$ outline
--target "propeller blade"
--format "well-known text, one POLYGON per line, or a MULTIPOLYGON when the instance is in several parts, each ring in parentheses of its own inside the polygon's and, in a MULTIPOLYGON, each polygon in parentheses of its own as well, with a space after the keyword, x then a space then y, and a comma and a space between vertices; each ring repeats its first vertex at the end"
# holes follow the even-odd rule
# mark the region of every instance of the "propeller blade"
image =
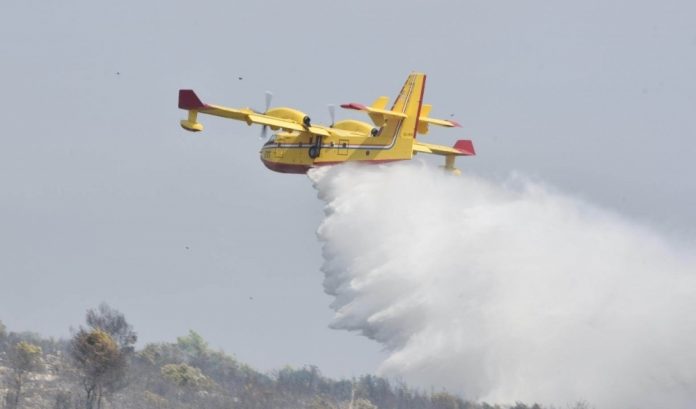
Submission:
MULTIPOLYGON (((271 103, 273 95, 270 91, 266 91, 265 94, 265 105, 264 114, 269 110, 271 103)), ((267 125, 263 125, 261 129, 261 132, 259 138, 262 140, 266 140, 267 136, 268 127, 267 125)))
POLYGON ((270 91, 266 91, 265 94, 265 109, 264 114, 270 107, 273 95, 270 91))
POLYGON ((333 127, 335 123, 335 116, 336 108, 334 104, 329 104, 328 107, 329 113, 331 120, 331 127, 333 127))

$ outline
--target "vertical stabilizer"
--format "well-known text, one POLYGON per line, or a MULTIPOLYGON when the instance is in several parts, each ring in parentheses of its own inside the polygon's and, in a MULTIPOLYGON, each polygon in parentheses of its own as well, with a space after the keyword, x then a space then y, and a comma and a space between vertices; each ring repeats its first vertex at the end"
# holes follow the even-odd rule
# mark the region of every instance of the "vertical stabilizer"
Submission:
POLYGON ((379 135, 388 137, 390 139, 395 138, 395 142, 394 151, 400 156, 405 156, 410 159, 413 153, 413 144, 417 129, 423 98, 425 85, 426 75, 422 73, 415 72, 410 74, 390 110, 405 114, 405 118, 388 115, 379 135))

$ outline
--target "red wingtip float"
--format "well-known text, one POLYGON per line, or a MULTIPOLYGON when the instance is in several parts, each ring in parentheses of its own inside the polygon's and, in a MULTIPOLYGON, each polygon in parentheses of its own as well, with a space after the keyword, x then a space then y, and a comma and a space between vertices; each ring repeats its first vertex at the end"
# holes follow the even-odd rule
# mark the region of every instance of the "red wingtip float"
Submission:
POLYGON ((458 150, 464 154, 467 155, 475 155, 475 151, 471 140, 457 140, 454 146, 454 149, 458 150))
POLYGON ((179 92, 179 99, 178 108, 186 110, 195 110, 199 109, 206 108, 206 105, 202 103, 198 97, 193 90, 187 89, 181 89, 179 92))
MULTIPOLYGON (((249 124, 259 124, 276 132, 263 146, 260 152, 262 161, 269 169, 284 173, 305 173, 309 168, 352 161, 371 163, 381 163, 412 159, 416 153, 426 153, 445 156, 445 170, 458 175, 459 170, 454 167, 455 157, 476 155, 471 140, 459 140, 453 147, 424 143, 416 139, 417 134, 428 134, 430 125, 453 128, 462 126, 457 121, 429 118, 431 105, 422 103, 425 87, 426 74, 413 72, 407 79, 391 108, 387 109, 388 97, 379 97, 371 106, 355 103, 341 104, 342 108, 366 112, 373 123, 349 119, 336 122, 330 126, 314 124, 304 112, 286 107, 271 108, 267 106, 265 112, 261 113, 248 108, 236 109, 203 103, 193 90, 179 90, 179 108, 188 110, 188 118, 179 122, 184 129, 195 132, 203 130, 203 125, 197 121, 197 115, 201 113, 243 121, 249 124)), ((269 95, 266 105, 271 105, 269 95)))

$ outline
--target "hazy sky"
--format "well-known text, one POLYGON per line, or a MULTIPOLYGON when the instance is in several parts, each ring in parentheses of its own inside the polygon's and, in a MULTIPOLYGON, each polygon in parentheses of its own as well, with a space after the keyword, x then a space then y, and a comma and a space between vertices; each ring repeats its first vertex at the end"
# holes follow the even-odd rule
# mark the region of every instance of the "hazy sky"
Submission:
MULTIPOLYGON (((426 101, 434 105, 432 117, 456 117, 465 127, 455 130, 437 130, 425 139, 448 144, 462 137, 473 139, 479 156, 458 161, 462 170, 500 180, 516 170, 688 241, 696 237, 696 78, 696 4, 691 1, 294 1, 240 2, 218 1, 62 1, 4 0, 0 12, 0 113, 0 318, 11 330, 30 330, 53 336, 69 336, 69 327, 82 323, 85 310, 103 301, 124 312, 143 342, 169 341, 193 328, 212 344, 261 369, 316 363, 328 375, 349 375, 372 371, 383 357, 378 345, 353 334, 328 329, 330 298, 322 293, 321 252, 315 234, 323 209, 306 176, 272 174, 258 160, 259 128, 216 118, 202 118, 207 130, 197 135, 182 131, 177 122, 185 114, 176 108, 178 88, 194 88, 205 101, 233 106, 263 107, 264 90, 274 91, 274 103, 304 109, 317 122, 328 122, 327 103, 370 102, 380 94, 394 97, 411 69, 428 73, 426 101)), ((339 118, 361 115, 339 111, 339 118)))

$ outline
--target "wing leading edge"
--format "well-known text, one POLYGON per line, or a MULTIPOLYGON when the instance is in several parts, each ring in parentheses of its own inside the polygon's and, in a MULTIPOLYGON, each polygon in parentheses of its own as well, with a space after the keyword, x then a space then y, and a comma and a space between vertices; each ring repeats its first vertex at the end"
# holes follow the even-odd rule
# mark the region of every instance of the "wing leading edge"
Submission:
POLYGON ((183 88, 179 93, 179 100, 178 107, 188 111, 188 118, 180 121, 180 125, 188 131, 197 132, 203 130, 203 125, 197 121, 197 114, 200 113, 242 121, 249 125, 254 124, 266 125, 275 130, 306 132, 322 136, 327 136, 331 135, 343 137, 360 136, 365 136, 364 134, 352 131, 325 127, 320 125, 311 125, 308 117, 300 111, 289 108, 274 108, 265 113, 259 113, 249 108, 238 109, 203 103, 193 90, 183 88))

